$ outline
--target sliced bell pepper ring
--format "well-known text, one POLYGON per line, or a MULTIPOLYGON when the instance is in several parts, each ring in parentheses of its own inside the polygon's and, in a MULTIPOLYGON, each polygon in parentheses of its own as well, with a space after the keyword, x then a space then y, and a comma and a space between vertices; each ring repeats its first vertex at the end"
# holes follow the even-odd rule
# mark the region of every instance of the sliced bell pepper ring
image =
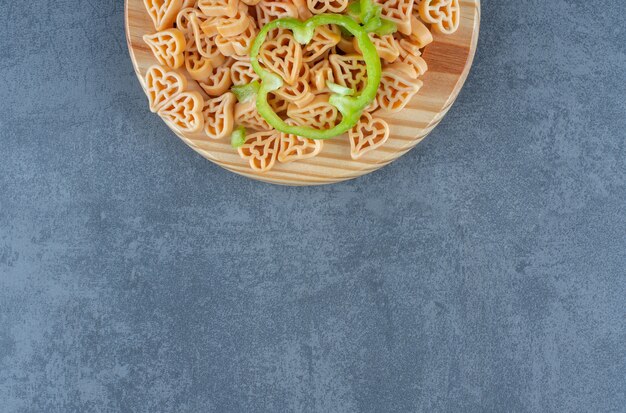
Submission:
POLYGON ((341 135, 357 124, 364 109, 375 99, 381 79, 381 62, 375 47, 369 37, 368 32, 351 17, 345 15, 331 14, 319 14, 303 22, 293 18, 283 18, 271 21, 260 30, 251 47, 250 56, 251 65, 261 80, 256 99, 258 113, 275 129, 281 132, 312 139, 328 139, 341 135), (267 94, 283 86, 283 80, 277 75, 263 68, 259 63, 258 54, 268 32, 276 28, 292 30, 295 40, 302 44, 309 43, 313 36, 316 27, 329 24, 334 24, 350 32, 356 38, 366 66, 367 74, 366 86, 360 94, 355 96, 332 94, 329 99, 329 103, 337 108, 342 116, 342 121, 331 129, 320 130, 303 126, 296 126, 285 123, 274 111, 267 100, 267 94))

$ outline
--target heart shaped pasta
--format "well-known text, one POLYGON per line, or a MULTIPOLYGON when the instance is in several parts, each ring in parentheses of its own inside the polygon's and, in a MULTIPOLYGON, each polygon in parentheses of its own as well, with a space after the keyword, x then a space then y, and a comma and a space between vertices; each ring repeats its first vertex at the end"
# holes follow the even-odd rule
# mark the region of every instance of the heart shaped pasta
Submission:
POLYGON ((323 147, 324 140, 314 140, 290 134, 280 133, 280 150, 278 156, 278 161, 282 163, 289 163, 294 161, 308 159, 314 157, 320 153, 323 147))
POLYGON ((155 29, 158 31, 164 30, 172 27, 178 13, 181 9, 183 4, 183 0, 144 0, 144 4, 153 22, 155 29))
POLYGON ((151 35, 145 35, 143 38, 148 45, 159 62, 160 63, 171 68, 180 68, 184 63, 184 53, 186 42, 183 32, 177 29, 168 29, 151 35))
POLYGON ((311 92, 309 84, 310 72, 308 65, 302 65, 296 81, 293 85, 284 85, 275 91, 274 93, 288 102, 293 103, 300 107, 302 107, 306 105, 314 99, 314 96, 311 92))
MULTIPOLYGON (((394 62, 400 55, 399 47, 395 39, 392 34, 384 35, 380 35, 373 33, 369 33, 368 35, 370 39, 375 46, 377 50, 379 55, 385 62, 390 63, 394 62)), ((354 47, 357 52, 361 53, 358 46, 358 42, 354 38, 353 43, 354 47)))
POLYGON ((217 98, 207 100, 203 108, 204 124, 204 130, 207 136, 211 139, 221 139, 230 136, 233 130, 234 122, 234 110, 236 99, 234 93, 228 92, 217 98))
POLYGON ((187 7, 180 10, 177 15, 176 20, 176 28, 181 31, 187 36, 189 35, 188 39, 192 37, 193 33, 193 29, 191 25, 191 15, 196 15, 201 28, 208 17, 199 10, 195 8, 187 7))
POLYGON ((208 78, 211 74, 213 70, 213 66, 210 60, 201 55, 194 46, 188 48, 185 52, 185 67, 190 77, 195 80, 204 80, 208 78))
POLYGON ((197 5, 203 13, 207 16, 223 16, 234 17, 237 12, 238 0, 198 0, 197 5))
POLYGON ((233 63, 228 64, 212 69, 210 74, 204 79, 198 80, 198 83, 203 90, 210 96, 219 96, 226 92, 232 86, 231 72, 230 68, 233 63))
POLYGON ((340 30, 333 26, 320 26, 315 29, 313 37, 309 43, 303 48, 303 62, 307 63, 314 62, 324 58, 327 52, 341 40, 340 30))
POLYGON ((271 21, 285 17, 289 17, 298 18, 299 14, 298 9, 295 4, 294 4, 289 1, 262 0, 256 4, 255 8, 258 22, 261 27, 271 21))
POLYGON ((358 123, 350 130, 348 134, 350 142, 352 159, 357 159, 369 152, 383 145, 388 139, 390 134, 390 130, 387 122, 382 119, 372 117, 370 113, 364 112, 358 123))
POLYGON ((411 33, 411 13, 413 8, 414 0, 375 0, 376 3, 380 4, 382 8, 381 12, 381 16, 397 25, 397 28, 400 33, 407 35, 411 33))
POLYGON ((231 67, 231 73, 232 81, 235 86, 248 84, 255 80, 259 79, 258 75, 254 71, 249 61, 250 60, 237 60, 231 67))
POLYGON ((458 0, 422 0, 418 7, 419 13, 422 20, 433 25, 435 29, 444 34, 452 34, 458 29, 460 22, 460 6, 458 0))
POLYGON ((317 94, 322 93, 328 93, 329 91, 327 86, 327 82, 335 83, 334 77, 332 69, 328 60, 322 60, 313 66, 310 71, 310 81, 315 93, 317 94))
POLYGON ((423 82, 412 78, 408 72, 398 66, 393 67, 388 67, 383 70, 380 86, 377 96, 378 103, 381 109, 390 113, 395 113, 403 109, 422 86, 423 82))
POLYGON ((248 16, 248 8, 242 3, 240 3, 236 14, 232 17, 228 17, 224 16, 218 17, 215 26, 217 31, 221 36, 226 38, 238 35, 245 31, 252 22, 248 16))
POLYGON ((193 91, 189 91, 181 93, 168 101, 159 109, 158 113, 165 121, 173 126, 182 133, 194 133, 199 131, 203 128, 204 122, 202 113, 204 102, 200 93, 193 91))
POLYGON ((308 126, 320 130, 333 128, 340 120, 340 115, 335 107, 328 102, 329 95, 317 95, 309 104, 304 107, 299 107, 293 104, 289 105, 287 113, 288 117, 295 121, 297 125, 308 126))
POLYGON ((149 100, 150 110, 155 113, 168 101, 185 90, 187 86, 187 82, 186 78, 175 72, 168 72, 159 66, 152 66, 147 71, 145 79, 145 87, 149 100))
POLYGON ((276 130, 258 132, 248 135, 243 145, 238 148, 238 152, 241 157, 249 162, 250 167, 254 170, 261 172, 269 171, 275 164, 280 148, 280 135, 276 130))
POLYGON ((237 124, 253 130, 273 130, 261 115, 256 111, 256 103, 253 99, 249 101, 237 103, 235 106, 235 119, 237 124))
POLYGON ((357 92, 359 92, 366 86, 367 70, 362 56, 357 54, 341 55, 334 54, 329 56, 329 62, 332 69, 335 82, 339 85, 353 89, 357 92))
POLYGON ((348 0, 307 0, 307 5, 312 14, 333 13, 340 13, 344 11, 348 5, 348 0))
POLYGON ((277 38, 265 42, 259 52, 259 57, 265 66, 280 76, 287 84, 292 85, 295 81, 302 66, 302 49, 300 45, 291 34, 280 34, 277 38))

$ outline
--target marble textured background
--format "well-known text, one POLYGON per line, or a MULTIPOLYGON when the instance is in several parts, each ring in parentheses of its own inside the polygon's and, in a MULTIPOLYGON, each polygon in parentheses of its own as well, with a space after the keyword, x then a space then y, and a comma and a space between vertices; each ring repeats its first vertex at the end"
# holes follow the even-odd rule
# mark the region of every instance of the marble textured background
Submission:
POLYGON ((423 144, 387 168, 352 182, 317 188, 287 188, 258 183, 226 172, 192 152, 151 113, 132 70, 123 34, 123 0, 4 2, 0 16, 0 155, 0 412, 574 412, 625 412, 626 394, 626 2, 550 1, 484 1, 480 47, 467 85, 445 120, 423 144))

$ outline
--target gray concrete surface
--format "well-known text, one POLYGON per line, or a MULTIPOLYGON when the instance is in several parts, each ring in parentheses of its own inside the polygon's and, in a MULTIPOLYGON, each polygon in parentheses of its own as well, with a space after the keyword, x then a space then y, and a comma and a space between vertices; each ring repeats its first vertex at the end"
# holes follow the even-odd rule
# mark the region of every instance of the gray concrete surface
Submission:
POLYGON ((480 46, 473 71, 455 106, 429 139, 392 166, 352 182, 317 188, 287 188, 258 183, 227 172, 202 159, 172 135, 158 118, 150 113, 130 64, 124 38, 122 0, 3 2, 0 18, 0 306, 0 412, 625 412, 626 397, 626 1, 484 1, 480 46))

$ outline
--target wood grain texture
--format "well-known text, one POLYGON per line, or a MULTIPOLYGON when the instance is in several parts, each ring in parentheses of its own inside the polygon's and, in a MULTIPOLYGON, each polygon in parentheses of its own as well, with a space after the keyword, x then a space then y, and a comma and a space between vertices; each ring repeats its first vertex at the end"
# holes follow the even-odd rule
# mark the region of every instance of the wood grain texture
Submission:
MULTIPOLYGON (((456 99, 468 75, 478 42, 480 19, 480 0, 461 0, 462 15, 459 29, 452 35, 434 35, 435 41, 425 49, 424 57, 430 68, 422 78, 424 85, 404 110, 395 114, 379 116, 388 122, 391 130, 390 138, 384 145, 356 160, 351 159, 349 141, 345 135, 325 142, 322 152, 314 158, 285 164, 277 163, 272 170, 262 173, 251 170, 247 162, 240 157, 227 140, 215 141, 209 139, 201 133, 183 135, 170 125, 171 129, 187 144, 207 159, 231 171, 257 180, 284 185, 312 185, 333 183, 358 177, 382 167, 401 156, 420 142, 436 127, 456 99)), ((158 62, 142 39, 143 35, 156 32, 141 0, 125 0, 125 16, 127 40, 130 54, 137 76, 145 91, 144 77, 147 69, 158 62)), ((190 88, 199 91, 206 96, 197 83, 188 77, 190 88)))

